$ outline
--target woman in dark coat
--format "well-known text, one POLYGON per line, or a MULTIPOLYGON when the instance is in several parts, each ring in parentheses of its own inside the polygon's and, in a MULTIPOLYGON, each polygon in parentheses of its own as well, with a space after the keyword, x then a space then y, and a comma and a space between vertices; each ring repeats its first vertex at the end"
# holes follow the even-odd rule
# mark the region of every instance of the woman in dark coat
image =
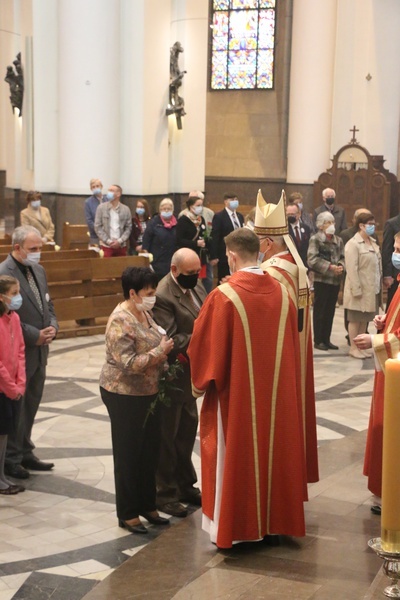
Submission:
POLYGON ((172 256, 176 249, 176 231, 177 221, 173 213, 173 204, 172 200, 168 198, 164 198, 160 203, 159 208, 159 214, 154 217, 147 225, 143 238, 142 247, 142 252, 147 252, 153 255, 152 267, 160 280, 169 273, 172 256))
POLYGON ((138 200, 136 204, 135 215, 132 219, 132 229, 129 241, 129 255, 135 255, 142 250, 142 244, 143 238, 146 228, 150 221, 150 209, 147 201, 143 198, 138 200))
POLYGON ((177 248, 187 247, 195 251, 199 256, 201 261, 202 267, 199 277, 204 279, 206 275, 207 249, 208 242, 204 239, 206 234, 206 224, 202 215, 203 209, 203 200, 195 197, 189 197, 186 202, 187 208, 181 214, 177 222, 176 235, 176 244, 177 248))

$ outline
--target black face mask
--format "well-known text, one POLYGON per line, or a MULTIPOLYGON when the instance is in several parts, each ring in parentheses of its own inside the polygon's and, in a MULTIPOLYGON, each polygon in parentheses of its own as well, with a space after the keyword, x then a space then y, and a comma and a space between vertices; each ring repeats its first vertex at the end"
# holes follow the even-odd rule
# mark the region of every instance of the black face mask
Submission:
POLYGON ((325 203, 330 206, 334 204, 335 200, 336 199, 332 197, 328 197, 325 199, 325 203))
POLYGON ((196 273, 197 274, 187 275, 181 274, 176 277, 176 279, 180 286, 184 288, 185 289, 191 289, 195 288, 196 285, 198 280, 198 274, 196 273))
POLYGON ((295 216, 293 215, 289 215, 288 218, 288 222, 291 224, 295 224, 297 220, 295 216))

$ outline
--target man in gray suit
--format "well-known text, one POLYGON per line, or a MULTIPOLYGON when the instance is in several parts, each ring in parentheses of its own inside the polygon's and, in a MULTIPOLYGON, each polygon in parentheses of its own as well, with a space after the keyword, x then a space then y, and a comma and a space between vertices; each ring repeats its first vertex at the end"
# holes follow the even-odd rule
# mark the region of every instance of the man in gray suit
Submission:
POLYGON ((180 502, 186 502, 201 506, 201 491, 195 487, 197 476, 191 459, 198 425, 198 415, 196 401, 192 394, 189 360, 186 353, 190 340, 195 319, 206 297, 206 292, 198 277, 201 266, 199 257, 192 249, 180 248, 172 257, 170 273, 163 278, 157 288, 154 315, 156 321, 174 341, 174 347, 167 359, 173 363, 178 356, 183 363, 183 371, 173 383, 182 391, 174 392, 170 408, 160 404, 161 418, 161 443, 159 464, 156 477, 157 485, 157 505, 159 509, 168 514, 179 517, 187 516, 187 509, 180 502))
POLYGON ((19 479, 29 478, 29 469, 41 471, 51 470, 55 464, 42 462, 32 453, 35 447, 31 439, 32 426, 41 400, 45 381, 48 347, 56 335, 58 329, 58 325, 48 290, 45 271, 39 264, 42 242, 39 231, 32 226, 22 226, 15 230, 12 237, 12 252, 0 265, 0 275, 13 275, 19 282, 23 303, 18 312, 21 322, 25 344, 26 366, 26 392, 24 398, 17 403, 16 428, 15 432, 8 436, 5 470, 6 474, 19 479))

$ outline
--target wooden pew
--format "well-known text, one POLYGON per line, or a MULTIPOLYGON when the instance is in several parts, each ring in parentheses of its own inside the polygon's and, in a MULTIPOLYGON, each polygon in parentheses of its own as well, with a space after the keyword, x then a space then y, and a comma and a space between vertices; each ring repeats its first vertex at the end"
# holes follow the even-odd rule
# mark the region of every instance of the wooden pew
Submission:
MULTIPOLYGON (((45 264, 49 261, 58 261, 72 259, 77 258, 81 259, 88 258, 99 258, 99 253, 92 249, 91 250, 87 249, 81 250, 75 249, 77 250, 62 250, 55 252, 45 252, 41 254, 41 258, 40 263, 45 264)), ((3 253, 3 246, 0 246, 0 262, 5 260, 9 253, 3 253)), ((11 246, 10 249, 11 252, 11 246)))
POLYGON ((45 266, 48 280, 50 295, 53 301, 57 318, 60 324, 58 338, 97 334, 104 333, 107 320, 115 306, 123 300, 121 281, 122 272, 128 266, 148 266, 148 258, 140 256, 121 257, 101 259, 97 258, 64 260, 60 262, 48 261, 45 266))
POLYGON ((78 225, 71 224, 68 222, 63 223, 62 249, 66 250, 75 249, 87 249, 89 244, 89 233, 87 225, 78 224, 78 225))
POLYGON ((6 246, 11 245, 11 237, 9 234, 5 234, 4 237, 0 237, 0 246, 6 246))

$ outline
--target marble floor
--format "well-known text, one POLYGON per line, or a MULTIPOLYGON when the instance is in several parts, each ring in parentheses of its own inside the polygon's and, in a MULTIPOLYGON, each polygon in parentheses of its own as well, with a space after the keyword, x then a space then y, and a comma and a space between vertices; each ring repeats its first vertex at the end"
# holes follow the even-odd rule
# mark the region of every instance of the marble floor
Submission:
MULTIPOLYGON (((343 328, 343 310, 337 309, 332 340, 340 346, 339 351, 315 352, 319 451, 321 480, 309 488, 310 499, 306 506, 307 535, 304 539, 282 538, 280 546, 270 547, 263 543, 239 546, 230 551, 217 551, 201 528, 201 511, 194 511, 185 519, 172 519, 170 528, 150 527, 146 541, 117 527, 114 503, 114 486, 109 421, 99 396, 98 376, 104 357, 103 336, 58 340, 52 343, 44 396, 34 429, 34 438, 40 458, 53 461, 56 466, 51 473, 31 474, 23 494, 0 498, 0 600, 22 599, 31 600, 110 600, 140 598, 154 600, 274 599, 278 598, 348 600, 380 597, 384 585, 380 561, 367 546, 368 540, 380 533, 380 518, 370 514, 371 497, 361 472, 373 377, 373 360, 358 361, 348 357, 343 328)), ((196 439, 194 463, 200 474, 199 443, 196 439)))

